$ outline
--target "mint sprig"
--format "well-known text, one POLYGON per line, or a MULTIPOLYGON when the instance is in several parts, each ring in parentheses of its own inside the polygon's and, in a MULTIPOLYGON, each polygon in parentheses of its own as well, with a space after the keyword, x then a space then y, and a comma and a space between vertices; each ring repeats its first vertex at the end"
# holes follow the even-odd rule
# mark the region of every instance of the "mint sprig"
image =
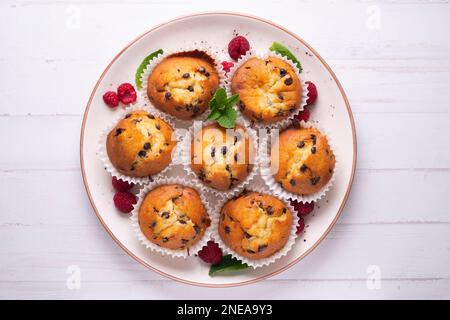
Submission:
POLYGON ((211 265, 209 272, 209 275, 212 276, 219 274, 219 273, 236 271, 248 268, 248 265, 245 263, 243 263, 235 258, 232 257, 231 254, 230 254, 223 256, 223 257, 220 263, 215 265, 211 265))
POLYGON ((135 82, 138 89, 142 89, 142 86, 141 75, 146 67, 150 62, 152 60, 159 55, 163 53, 163 49, 158 49, 157 51, 153 52, 144 59, 139 66, 136 72, 135 77, 135 82))
POLYGON ((209 102, 209 107, 211 110, 210 114, 208 115, 208 119, 216 121, 221 126, 225 128, 234 128, 237 117, 237 112, 233 107, 239 100, 239 94, 236 94, 228 98, 225 89, 219 88, 209 102))
POLYGON ((273 42, 271 47, 268 50, 276 52, 290 60, 296 65, 300 72, 303 70, 300 62, 289 49, 280 43, 278 42, 273 42))

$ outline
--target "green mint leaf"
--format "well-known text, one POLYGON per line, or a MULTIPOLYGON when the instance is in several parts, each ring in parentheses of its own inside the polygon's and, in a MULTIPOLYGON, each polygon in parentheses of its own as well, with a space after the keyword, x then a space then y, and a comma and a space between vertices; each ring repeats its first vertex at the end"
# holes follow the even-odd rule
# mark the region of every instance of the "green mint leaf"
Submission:
POLYGON ((295 64, 300 71, 301 73, 302 71, 302 67, 300 62, 292 53, 289 49, 280 43, 278 42, 273 42, 271 47, 268 49, 271 51, 273 51, 278 53, 290 60, 295 64))
POLYGON ((226 105, 227 109, 229 107, 233 107, 239 100, 239 94, 236 94, 232 96, 227 99, 226 105))
POLYGON ((135 76, 135 82, 138 89, 142 89, 142 86, 141 75, 144 70, 151 60, 152 60, 159 55, 163 53, 163 51, 162 49, 158 49, 158 50, 154 52, 149 55, 142 61, 137 70, 135 76))
POLYGON ((218 110, 213 110, 208 116, 208 120, 216 120, 221 116, 221 112, 218 110))
POLYGON ((226 109, 226 113, 225 111, 217 120, 218 124, 224 128, 228 129, 236 127, 235 126, 235 125, 237 114, 235 110, 233 109, 226 109))
POLYGON ((223 272, 227 272, 236 271, 248 268, 248 265, 234 258, 229 254, 224 256, 223 256, 222 260, 219 264, 213 265, 212 264, 209 271, 209 275, 212 276, 223 272))
POLYGON ((212 98, 209 103, 209 107, 212 109, 219 108, 219 109, 223 109, 225 104, 227 100, 227 97, 226 92, 224 88, 219 88, 217 90, 212 98))

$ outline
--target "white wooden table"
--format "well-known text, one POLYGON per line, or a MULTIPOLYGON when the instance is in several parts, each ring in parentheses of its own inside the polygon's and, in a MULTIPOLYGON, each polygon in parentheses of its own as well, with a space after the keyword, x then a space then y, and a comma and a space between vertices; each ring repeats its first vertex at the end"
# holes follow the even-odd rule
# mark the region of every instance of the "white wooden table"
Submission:
POLYGON ((152 299, 221 298, 288 298, 450 298, 450 1, 393 0, 389 1, 267 1, 153 0, 139 1, 105 0, 85 1, 1 0, 0 9, 0 298, 16 299, 33 298, 148 298, 152 299), (99 223, 90 206, 82 184, 79 162, 79 136, 82 114, 92 88, 103 70, 115 54, 131 40, 154 25, 180 15, 205 10, 225 10, 246 12, 272 20, 295 32, 312 45, 331 65, 346 90, 355 116, 359 154, 355 181, 350 198, 341 218, 330 234, 315 251, 291 269, 272 279, 249 286, 225 289, 196 288, 167 280, 138 264, 117 246, 99 223), (74 285, 71 281, 74 274, 81 275, 81 286, 74 285))

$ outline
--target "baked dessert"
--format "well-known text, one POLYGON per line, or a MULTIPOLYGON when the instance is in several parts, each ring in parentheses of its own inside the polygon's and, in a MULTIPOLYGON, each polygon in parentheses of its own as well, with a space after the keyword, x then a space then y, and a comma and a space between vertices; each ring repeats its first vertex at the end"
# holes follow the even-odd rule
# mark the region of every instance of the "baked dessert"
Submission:
POLYGON ((143 110, 138 110, 129 113, 108 133, 106 144, 108 157, 115 168, 121 173, 127 176, 138 177, 146 177, 157 173, 161 171, 170 164, 172 151, 176 144, 172 138, 173 130, 171 126, 159 117, 154 116, 143 110))
POLYGON ((203 237, 206 229, 210 224, 210 219, 199 195, 196 190, 185 186, 174 184, 159 186, 147 193, 139 209, 138 217, 140 229, 148 240, 162 247, 175 250, 180 250, 191 247, 203 237))
POLYGON ((227 137, 227 130, 215 123, 205 126, 194 138, 191 144, 191 168, 200 180, 205 184, 215 189, 224 191, 230 189, 244 180, 252 169, 253 144, 246 133, 245 128, 237 124, 234 130, 230 129, 227 137))
POLYGON ((253 121, 269 124, 287 118, 301 102, 302 84, 297 74, 290 64, 279 58, 271 56, 264 60, 260 58, 254 57, 247 60, 237 69, 232 78, 231 83, 231 90, 233 94, 238 93, 240 98, 239 107, 242 113, 253 121))
POLYGON ((180 119, 187 120, 202 114, 207 108, 210 100, 219 86, 219 76, 213 59, 205 53, 201 51, 194 51, 190 52, 184 52, 172 55, 166 58, 157 65, 149 76, 148 81, 147 93, 150 100, 157 108, 180 119))
POLYGON ((254 260, 266 258, 274 254, 283 248, 287 242, 291 231, 293 218, 292 213, 285 205, 282 201, 272 196, 255 192, 247 192, 227 202, 222 208, 219 225, 219 235, 223 241, 228 247, 242 256, 254 260))
POLYGON ((332 177, 335 165, 335 157, 329 145, 326 137, 318 130, 314 128, 303 128, 291 127, 280 133, 278 139, 274 144, 271 151, 271 162, 272 168, 278 167, 274 176, 275 180, 285 189, 290 192, 301 195, 309 195, 318 192, 321 188, 327 184, 332 177))

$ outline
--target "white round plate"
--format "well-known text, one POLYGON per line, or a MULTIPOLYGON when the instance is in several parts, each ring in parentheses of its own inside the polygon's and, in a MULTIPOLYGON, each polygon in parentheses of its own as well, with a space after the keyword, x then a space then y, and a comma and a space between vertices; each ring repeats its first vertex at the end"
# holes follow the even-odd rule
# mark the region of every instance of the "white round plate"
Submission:
POLYGON ((103 73, 94 88, 86 108, 81 131, 80 146, 80 156, 82 173, 87 193, 94 210, 100 221, 111 236, 130 256, 149 268, 169 278, 194 285, 221 287, 248 284, 270 277, 292 266, 313 250, 328 233, 338 218, 343 209, 351 188, 356 162, 356 138, 352 114, 344 92, 335 75, 324 61, 312 48, 296 35, 273 23, 262 19, 242 14, 216 12, 196 14, 176 19, 153 28, 132 42, 117 55, 103 73), (106 107, 102 99, 102 94, 124 82, 134 83, 135 71, 143 59, 150 53, 160 48, 167 50, 189 47, 196 43, 205 42, 217 50, 218 56, 224 60, 230 60, 226 49, 229 41, 235 32, 246 36, 255 51, 266 52, 274 40, 287 45, 301 62, 304 70, 303 77, 314 82, 318 86, 319 97, 315 105, 311 108, 311 120, 316 121, 332 136, 338 161, 336 179, 334 185, 325 198, 318 202, 315 210, 306 220, 307 227, 304 234, 299 237, 290 253, 269 266, 256 269, 248 269, 237 274, 209 277, 208 266, 197 257, 191 257, 185 260, 181 258, 171 258, 148 250, 141 245, 131 229, 131 222, 128 216, 118 213, 112 201, 114 192, 111 186, 111 177, 104 169, 97 155, 97 143, 100 132, 110 123, 117 112, 106 107))

